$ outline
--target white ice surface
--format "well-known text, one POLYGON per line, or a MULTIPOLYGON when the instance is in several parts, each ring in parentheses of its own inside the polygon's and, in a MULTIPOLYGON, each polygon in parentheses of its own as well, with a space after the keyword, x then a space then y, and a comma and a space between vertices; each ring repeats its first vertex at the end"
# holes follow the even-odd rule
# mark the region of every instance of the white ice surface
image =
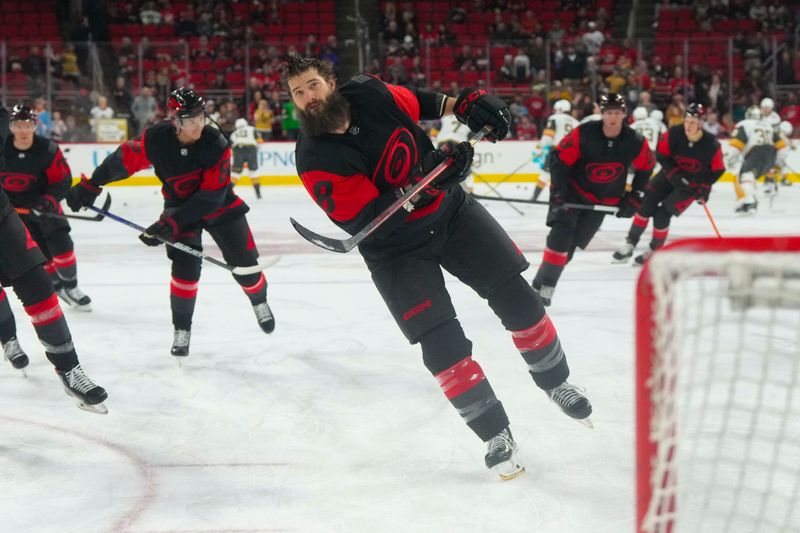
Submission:
MULTIPOLYGON (((373 286, 357 250, 345 256, 323 251, 302 240, 287 223, 290 215, 322 234, 339 235, 301 188, 268 187, 259 202, 247 186, 238 192, 253 207, 248 216, 262 254, 282 254, 283 259, 268 272, 270 302, 278 320, 275 334, 262 334, 245 297, 226 271, 205 265, 194 320, 191 354, 180 370, 169 353, 172 334, 168 294, 169 264, 162 249, 145 248, 133 230, 112 221, 73 223, 81 288, 94 299, 92 314, 65 310, 83 366, 109 393, 107 417, 81 412, 63 392, 15 296, 9 291, 22 345, 31 357, 27 380, 3 361, 0 373, 0 532, 253 532, 280 531, 616 533, 634 531, 633 296, 638 268, 610 264, 610 252, 622 243, 630 221, 609 217, 587 251, 578 253, 561 278, 550 312, 570 361, 573 382, 586 387, 595 409, 593 431, 563 416, 533 384, 517 351, 489 307, 469 289, 448 276, 448 286, 473 349, 510 417, 528 473, 504 483, 483 466, 484 445, 465 427, 421 362, 419 347, 407 345, 373 286)), ((757 216, 735 217, 731 184, 715 186, 711 207, 722 235, 797 234, 800 217, 800 186, 782 189, 772 211, 764 200, 757 216)), ((543 207, 519 205, 524 217, 499 202, 489 206, 534 265, 523 275, 530 281, 539 262, 546 232, 543 207)), ((160 195, 154 188, 113 187, 113 212, 148 226, 160 213, 160 195)), ((713 235, 702 207, 695 206, 673 223, 670 238, 713 235)), ((520 185, 502 185, 505 195, 528 194, 520 185)), ((212 243, 206 252, 220 256, 212 243)))

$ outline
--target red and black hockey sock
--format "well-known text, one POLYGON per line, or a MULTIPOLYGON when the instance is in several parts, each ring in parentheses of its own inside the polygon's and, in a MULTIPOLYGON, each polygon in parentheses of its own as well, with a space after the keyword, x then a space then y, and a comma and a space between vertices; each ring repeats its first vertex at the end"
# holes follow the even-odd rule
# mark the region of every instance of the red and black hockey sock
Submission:
POLYGON ((16 336, 16 326, 14 316, 10 306, 6 292, 0 286, 0 341, 3 345, 16 336))
POLYGON ((173 325, 175 329, 190 330, 196 301, 199 284, 199 280, 188 280, 179 278, 173 275, 170 284, 170 299, 173 325))
POLYGON ((68 326, 49 277, 42 268, 37 266, 13 281, 14 290, 22 302, 40 341, 45 349, 47 357, 58 370, 66 371, 77 365, 78 361, 68 326))
POLYGON ((638 213, 634 214, 631 227, 626 238, 627 242, 636 246, 647 227, 649 222, 649 218, 643 216, 638 213))
POLYGON ((53 261, 48 261, 42 266, 50 278, 54 286, 55 290, 59 290, 61 288, 62 284, 61 280, 59 276, 55 265, 53 261))
POLYGON ((537 385, 544 390, 549 390, 563 383, 569 375, 568 364, 555 329, 547 314, 530 327, 511 332, 515 346, 519 350, 528 366, 530 374, 537 385))
POLYGON ((483 441, 487 441, 509 426, 509 421, 501 402, 497 399, 479 364, 469 354, 472 347, 471 342, 465 337, 460 325, 455 319, 451 319, 423 335, 420 340, 423 352, 423 360, 427 369, 436 377, 445 395, 461 416, 471 430, 483 441))
POLYGON ((651 250, 656 250, 664 245, 668 235, 670 222, 672 216, 667 209, 663 207, 659 207, 653 218, 653 234, 650 246, 651 250))
POLYGON ((68 251, 68 252, 58 255, 53 256, 52 264, 54 265, 58 276, 61 282, 65 287, 72 288, 77 285, 77 270, 76 257, 74 251, 68 251))
POLYGON ((559 278, 570 258, 570 254, 566 252, 554 250, 546 246, 544 252, 542 261, 533 282, 534 288, 538 290, 544 285, 554 287, 557 283, 559 278))
POLYGON ((267 284, 266 279, 263 273, 246 276, 234 276, 237 282, 239 282, 243 290, 251 302, 252 305, 256 305, 265 302, 267 298, 267 284))

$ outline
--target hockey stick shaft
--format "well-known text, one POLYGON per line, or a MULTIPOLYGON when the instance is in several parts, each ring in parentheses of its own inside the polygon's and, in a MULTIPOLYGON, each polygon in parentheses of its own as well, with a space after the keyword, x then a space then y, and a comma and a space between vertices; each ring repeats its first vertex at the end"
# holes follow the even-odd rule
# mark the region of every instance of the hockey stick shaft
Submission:
MULTIPOLYGON (((276 263, 280 257, 276 256, 267 257, 259 260, 257 265, 249 266, 234 266, 207 255, 183 243, 171 241, 160 237, 155 237, 165 244, 190 255, 197 257, 203 260, 232 272, 233 274, 242 275, 246 275, 258 273, 262 271, 276 263)), ((146 228, 124 218, 112 213, 93 206, 88 206, 87 209, 94 211, 122 224, 137 230, 142 233, 146 233, 146 228)))
MULTIPOLYGON (((290 217, 290 222, 298 233, 311 243, 328 250, 340 253, 348 252, 373 233, 407 203, 440 176, 443 171, 452 163, 452 159, 447 159, 438 165, 427 175, 413 187, 406 192, 370 222, 361 230, 350 238, 344 239, 338 239, 323 236, 305 227, 290 217)), ((469 142, 473 145, 490 132, 491 128, 487 126, 470 138, 469 142)))
POLYGON ((711 213, 705 201, 702 201, 701 203, 713 229, 717 237, 721 239, 722 237, 719 231, 711 213))
POLYGON ((498 189, 480 175, 480 174, 473 172, 473 173, 477 178, 488 186, 494 194, 496 194, 498 198, 496 199, 506 201, 507 205, 520 215, 524 216, 524 212, 522 211, 507 200, 505 198, 499 191, 498 189))
MULTIPOLYGON (((17 213, 23 215, 27 215, 44 216, 52 218, 65 219, 82 220, 92 222, 98 222, 102 221, 104 217, 101 213, 93 216, 89 216, 73 215, 64 213, 42 212, 29 208, 15 208, 17 213)), ((110 195, 107 195, 102 208, 103 210, 107 210, 111 204, 111 199, 110 195)))
MULTIPOLYGON (((619 211, 617 207, 600 205, 588 204, 564 203, 560 207, 603 212, 611 214, 615 214, 619 211)), ((503 201, 539 205, 553 206, 554 205, 546 201, 527 199, 519 199, 499 198, 495 197, 472 194, 472 197, 478 200, 503 201)))

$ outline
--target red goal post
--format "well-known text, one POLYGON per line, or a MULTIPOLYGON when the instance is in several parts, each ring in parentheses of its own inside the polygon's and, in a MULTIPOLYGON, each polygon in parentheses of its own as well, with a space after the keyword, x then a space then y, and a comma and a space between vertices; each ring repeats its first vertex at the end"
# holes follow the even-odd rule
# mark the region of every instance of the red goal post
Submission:
POLYGON ((640 273, 636 298, 636 533, 800 531, 800 236, 779 237, 703 238, 675 241, 653 255, 640 273))

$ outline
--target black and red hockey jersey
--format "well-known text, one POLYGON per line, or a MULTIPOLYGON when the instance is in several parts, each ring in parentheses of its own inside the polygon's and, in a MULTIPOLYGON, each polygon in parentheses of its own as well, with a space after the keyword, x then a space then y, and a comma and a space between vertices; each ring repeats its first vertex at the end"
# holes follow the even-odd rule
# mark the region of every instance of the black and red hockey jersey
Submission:
POLYGON ((72 173, 60 149, 56 143, 44 137, 34 135, 32 146, 26 150, 18 150, 13 143, 13 136, 9 135, 3 148, 5 168, 0 171, 0 185, 9 198, 13 206, 26 208, 33 205, 44 196, 48 196, 55 205, 64 198, 72 183, 72 173))
POLYGON ((634 190, 643 191, 655 165, 655 158, 645 138, 625 124, 617 137, 609 138, 603 134, 603 121, 591 121, 580 125, 565 136, 555 149, 552 160, 551 175, 552 187, 564 190, 570 201, 614 206, 619 204, 621 197, 625 194, 628 169, 632 168, 634 175, 632 186, 634 190))
MULTIPOLYGON (((408 185, 410 171, 428 153, 434 149, 433 144, 418 123, 419 119, 431 119, 436 117, 426 116, 415 90, 385 83, 374 76, 359 75, 341 86, 338 91, 349 102, 351 117, 348 131, 342 134, 328 134, 312 137, 301 133, 296 149, 296 166, 303 185, 332 221, 350 234, 355 234, 387 207, 396 197, 396 190, 408 185)), ((381 240, 390 241, 401 233, 407 236, 429 226, 445 211, 447 206, 464 198, 462 188, 454 188, 449 194, 440 193, 433 202, 406 215, 405 220, 388 235, 381 235, 381 240)))
POLYGON ((668 179, 676 173, 680 173, 682 177, 686 179, 688 186, 706 191, 721 177, 725 170, 722 152, 720 144, 713 136, 704 132, 700 139, 694 142, 689 141, 682 124, 671 128, 661 136, 658 144, 656 157, 668 179))
POLYGON ((97 186, 124 179, 135 173, 152 165, 158 178, 161 182, 165 209, 178 208, 171 215, 182 229, 199 221, 212 224, 223 216, 246 213, 249 208, 234 192, 230 179, 230 150, 228 141, 220 131, 210 126, 204 127, 200 140, 190 145, 182 145, 179 141, 173 125, 167 120, 147 128, 139 138, 123 143, 95 169, 90 182, 97 186))
MULTIPOLYGON (((2 103, 0 101, 0 146, 4 146, 6 139, 10 134, 9 127, 9 113, 2 103)), ((0 221, 10 214, 13 209, 7 196, 0 187, 0 221)), ((5 161, 2 151, 0 151, 0 172, 4 171, 5 161)))

